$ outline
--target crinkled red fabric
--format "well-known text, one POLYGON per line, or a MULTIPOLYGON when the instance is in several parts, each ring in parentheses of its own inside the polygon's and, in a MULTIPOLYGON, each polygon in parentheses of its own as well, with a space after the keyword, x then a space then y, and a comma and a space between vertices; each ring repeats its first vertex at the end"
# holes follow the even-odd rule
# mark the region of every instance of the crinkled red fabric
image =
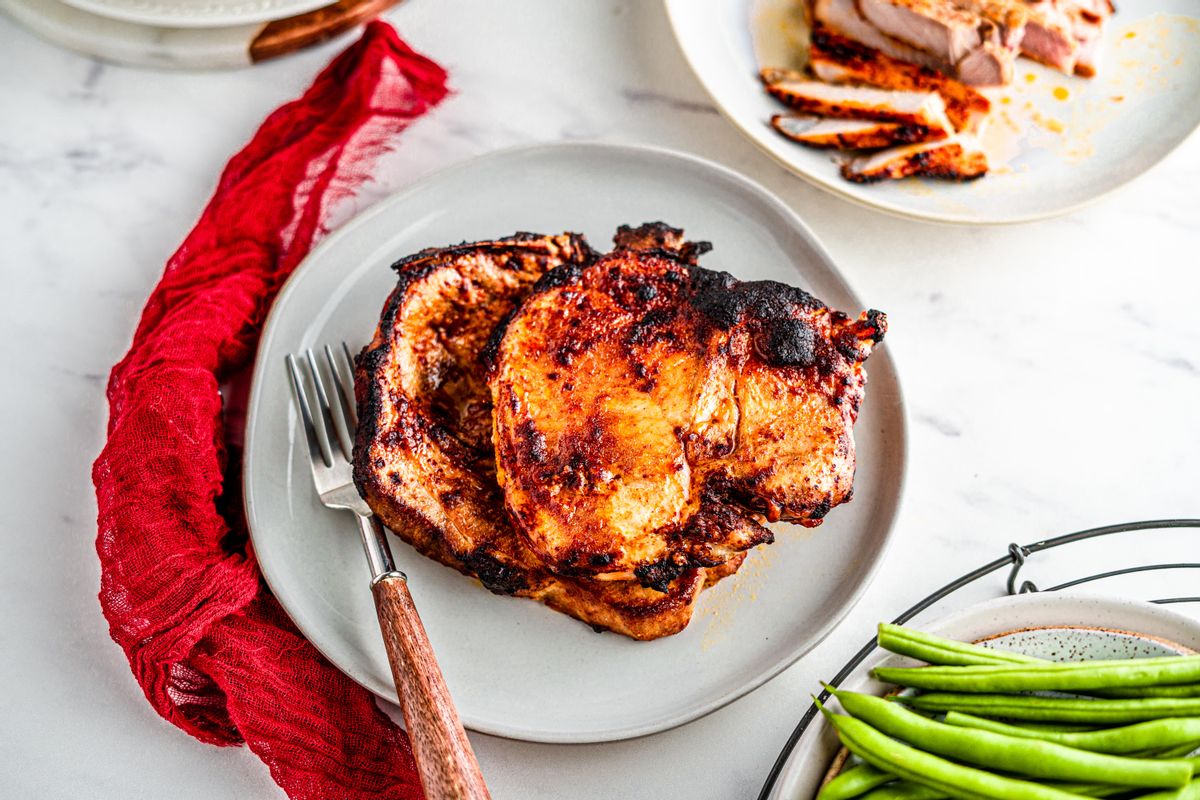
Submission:
POLYGON ((440 66, 410 49, 385 22, 373 22, 359 41, 336 58, 301 98, 271 113, 249 144, 231 160, 199 222, 170 261, 148 301, 126 357, 112 370, 108 390, 110 413, 107 442, 92 471, 99 507, 97 548, 102 568, 100 601, 114 640, 122 647, 147 698, 162 716, 204 742, 223 745, 245 742, 269 767, 273 777, 292 799, 345 800, 422 797, 407 738, 377 707, 372 696, 330 665, 295 628, 264 585, 248 546, 240 499, 240 423, 232 419, 268 308, 277 290, 323 232, 323 220, 333 201, 353 192, 392 138, 446 96, 446 74, 440 66))

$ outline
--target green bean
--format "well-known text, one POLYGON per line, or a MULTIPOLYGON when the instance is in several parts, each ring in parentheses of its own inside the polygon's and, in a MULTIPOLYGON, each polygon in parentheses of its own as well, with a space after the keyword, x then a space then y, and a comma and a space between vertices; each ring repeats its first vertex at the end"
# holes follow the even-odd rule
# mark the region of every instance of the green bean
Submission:
POLYGON ((1194 780, 1186 786, 1177 790, 1169 790, 1156 792, 1140 795, 1137 800, 1200 800, 1200 780, 1194 780))
POLYGON ((1022 720, 1018 720, 1008 722, 1012 725, 1035 731, 1062 732, 1082 732, 1095 730, 1098 728, 1094 725, 1041 722, 1022 720))
POLYGON ((966 800, 1076 800, 1084 796, 1024 781, 991 774, 985 771, 960 765, 901 743, 876 730, 861 720, 828 711, 818 701, 817 705, 838 733, 844 745, 855 755, 879 769, 907 780, 940 789, 955 798, 966 800))
POLYGON ((1057 782, 1044 784, 1057 789, 1091 797, 1102 798, 1117 795, 1124 795, 1130 793, 1130 787, 1113 784, 1090 783, 1057 782))
POLYGON ((1085 751, 1048 741, 1010 736, 983 730, 956 727, 928 719, 912 712, 900 705, 875 696, 831 689, 846 711, 882 732, 937 755, 1028 776, 1057 780, 1109 783, 1135 787, 1180 787, 1192 778, 1192 764, 1180 761, 1137 759, 1085 751))
POLYGON ((1200 717, 1159 719, 1116 728, 1079 732, 1062 732, 1030 729, 982 718, 956 711, 946 713, 944 723, 953 726, 984 730, 1006 735, 1047 741, 1084 750, 1104 753, 1129 754, 1152 750, 1162 750, 1200 741, 1200 717))
POLYGON ((1066 662, 1048 662, 1037 664, 1002 664, 961 666, 899 667, 878 667, 872 671, 875 678, 888 683, 935 691, 990 692, 1055 691, 1073 692, 1111 688, 1142 687, 1193 683, 1200 679, 1200 656, 1169 656, 1165 657, 1106 661, 1066 662))
POLYGON ((925 661, 932 664, 955 666, 1019 663, 1040 663, 1041 659, 1001 650, 997 650, 941 637, 889 623, 880 623, 878 630, 877 641, 879 646, 891 652, 925 661))
POLYGON ((1093 724, 1098 725, 1131 723, 1170 717, 1189 717, 1200 716, 1200 699, 1143 698, 1139 699, 1097 699, 1066 697, 933 692, 914 696, 899 695, 894 698, 921 710, 944 712, 954 710, 991 718, 1093 724))
MULTIPOLYGON (((945 800, 951 796, 938 789, 901 780, 884 785, 862 796, 859 800, 945 800)), ((1129 787, 1112 785, 1092 784, 1058 783, 1051 786, 1056 789, 1090 797, 1105 797, 1129 792, 1129 787)))
POLYGON ((870 790, 895 779, 893 775, 881 771, 867 764, 861 764, 842 771, 822 787, 816 800, 846 800, 857 797, 870 790))
POLYGON ((862 797, 861 800, 943 800, 951 796, 939 789, 932 787, 905 781, 897 781, 873 790, 862 797))
POLYGON ((1191 698, 1200 697, 1200 684, 1184 684, 1182 685, 1175 685, 1121 688, 1115 687, 1095 692, 1111 698, 1165 697, 1174 698, 1191 698))
MULTIPOLYGON (((1153 754, 1149 757, 1166 758, 1181 758, 1191 761, 1190 756, 1200 746, 1200 742, 1193 741, 1179 746, 1163 749, 1153 754)), ((1194 767, 1194 774, 1198 772, 1194 767)))
POLYGON ((1190 744, 1185 746, 1165 749, 1157 748, 1148 749, 1125 754, 1131 757, 1152 759, 1155 758, 1187 758, 1195 748, 1190 744))

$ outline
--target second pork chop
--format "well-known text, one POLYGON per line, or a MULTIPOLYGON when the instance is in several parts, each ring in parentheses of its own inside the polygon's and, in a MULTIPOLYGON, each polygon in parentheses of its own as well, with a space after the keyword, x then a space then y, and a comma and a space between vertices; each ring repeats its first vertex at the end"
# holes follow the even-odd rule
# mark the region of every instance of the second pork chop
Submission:
POLYGON ((555 573, 609 580, 638 579, 644 586, 661 587, 689 569, 719 564, 772 537, 760 521, 781 519, 813 526, 850 495, 856 457, 852 429, 864 392, 863 362, 885 331, 885 316, 872 310, 853 320, 794 287, 771 281, 739 282, 727 274, 704 269, 653 243, 655 236, 624 229, 616 238, 617 250, 587 266, 566 265, 547 274, 497 335, 490 354, 497 471, 510 515, 526 542, 555 573))

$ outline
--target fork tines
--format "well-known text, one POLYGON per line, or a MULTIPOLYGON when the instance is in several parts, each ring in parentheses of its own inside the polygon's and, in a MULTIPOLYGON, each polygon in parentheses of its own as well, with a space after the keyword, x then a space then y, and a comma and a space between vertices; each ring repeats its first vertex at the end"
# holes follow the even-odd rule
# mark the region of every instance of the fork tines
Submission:
POLYGON ((313 464, 322 463, 327 467, 333 467, 336 460, 352 461, 354 434, 357 422, 354 400, 352 359, 347 345, 344 341, 338 349, 325 344, 323 364, 309 347, 300 358, 289 354, 286 359, 293 392, 302 420, 313 464), (334 388, 333 396, 327 389, 327 382, 331 382, 334 388), (339 453, 331 446, 335 439, 338 443, 339 453))

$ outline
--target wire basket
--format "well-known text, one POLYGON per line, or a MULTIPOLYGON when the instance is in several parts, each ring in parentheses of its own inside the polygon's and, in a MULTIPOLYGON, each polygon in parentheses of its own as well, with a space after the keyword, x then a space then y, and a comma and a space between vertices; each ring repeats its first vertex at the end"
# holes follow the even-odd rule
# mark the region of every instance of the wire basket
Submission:
MULTIPOLYGON (((1130 565, 1077 577, 1042 588, 1029 579, 1023 579, 1022 572, 1032 556, 1052 549, 1122 533, 1184 529, 1200 530, 1200 519, 1174 519, 1135 522, 1090 529, 1042 540, 1026 545, 1010 544, 1005 555, 976 568, 936 590, 900 614, 892 622, 903 625, 942 600, 987 576, 1008 568, 1005 589, 1008 595, 1036 592, 1052 592, 1143 573, 1172 571, 1188 576, 1187 591, 1181 595, 1152 598, 1149 602, 1159 604, 1200 603, 1200 582, 1193 577, 1195 570, 1200 570, 1200 562, 1166 562, 1130 565)), ((814 703, 807 710, 789 737, 773 765, 758 796, 758 800, 767 800, 792 752, 819 713, 814 703)), ((878 648, 873 637, 848 661, 828 683, 837 688, 865 660, 878 648)), ((819 698, 822 703, 829 699, 829 691, 822 691, 819 698)), ((1194 551, 1200 555, 1200 548, 1194 551)))

